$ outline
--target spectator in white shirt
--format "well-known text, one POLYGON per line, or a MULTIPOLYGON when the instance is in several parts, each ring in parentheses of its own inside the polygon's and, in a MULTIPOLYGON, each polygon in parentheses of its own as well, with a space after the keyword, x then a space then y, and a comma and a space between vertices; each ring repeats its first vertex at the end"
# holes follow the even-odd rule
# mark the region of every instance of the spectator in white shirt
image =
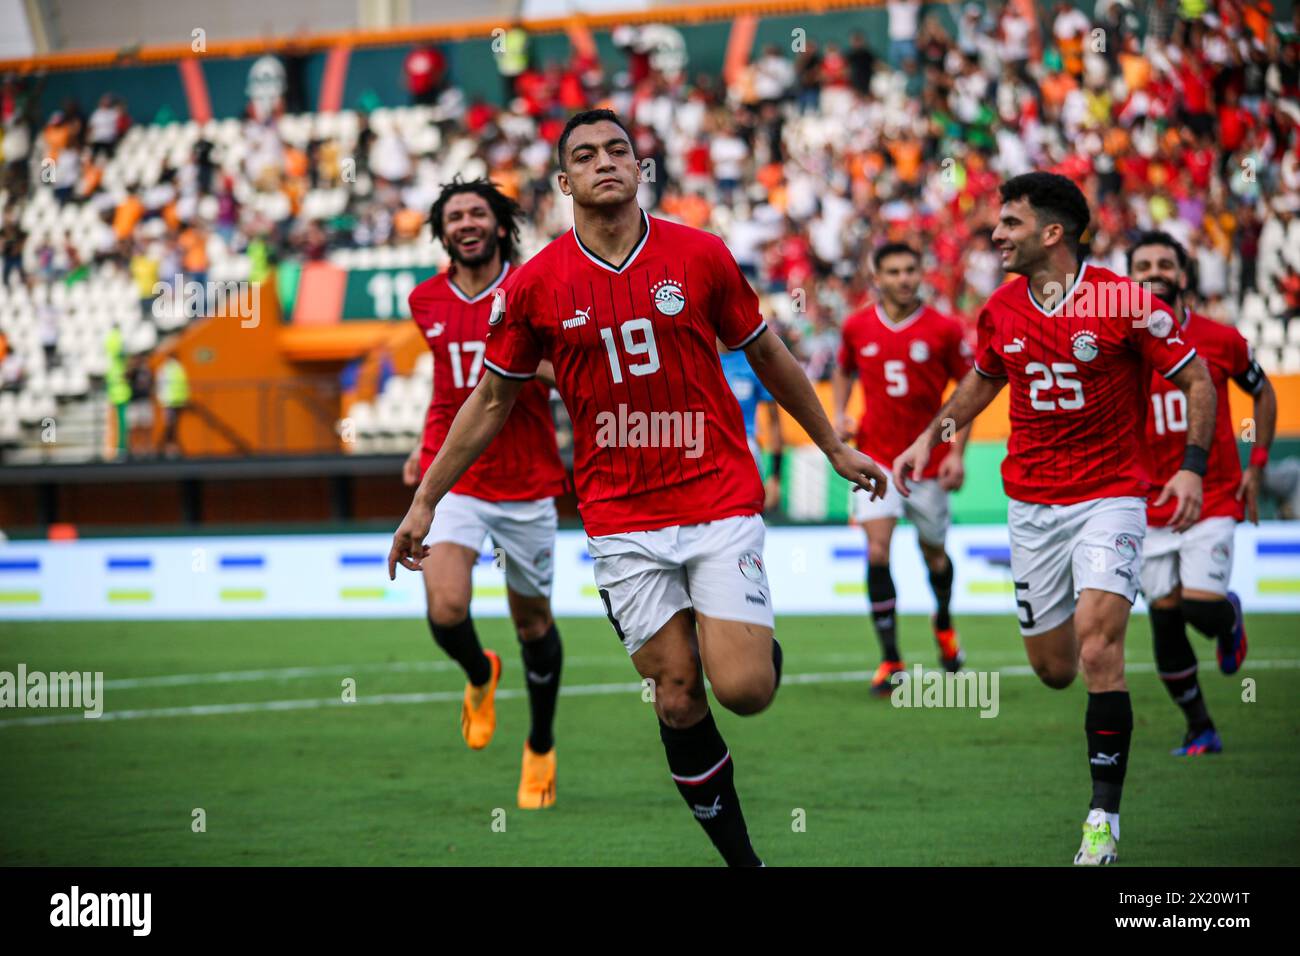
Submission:
POLYGON ((92 113, 88 122, 88 137, 92 158, 97 159, 102 154, 111 159, 122 131, 123 112, 121 106, 111 93, 101 96, 98 107, 92 113))
POLYGON ((891 66, 899 68, 908 60, 916 61, 917 57, 916 39, 921 8, 921 0, 892 0, 888 4, 888 14, 889 58, 891 66))

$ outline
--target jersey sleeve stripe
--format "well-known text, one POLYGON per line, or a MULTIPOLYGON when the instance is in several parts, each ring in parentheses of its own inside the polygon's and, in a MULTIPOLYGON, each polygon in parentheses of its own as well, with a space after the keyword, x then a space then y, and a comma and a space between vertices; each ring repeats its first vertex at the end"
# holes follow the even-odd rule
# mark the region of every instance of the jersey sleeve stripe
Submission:
POLYGON ((1161 372, 1162 376, 1168 379, 1175 375, 1189 362, 1197 355, 1196 348, 1192 348, 1186 355, 1171 368, 1167 371, 1161 372))
POLYGON ((1007 375, 995 375, 981 369, 978 362, 972 363, 972 368, 982 377, 992 380, 1002 380, 1006 379, 1007 375))
POLYGON ((727 346, 730 351, 738 351, 744 348, 753 341, 767 329, 766 321, 762 321, 756 329, 749 335, 736 345, 729 345, 727 346))
POLYGON ((529 380, 534 378, 536 373, 531 373, 527 374, 508 371, 485 358, 484 363, 490 370, 501 376, 512 379, 519 380, 529 380))

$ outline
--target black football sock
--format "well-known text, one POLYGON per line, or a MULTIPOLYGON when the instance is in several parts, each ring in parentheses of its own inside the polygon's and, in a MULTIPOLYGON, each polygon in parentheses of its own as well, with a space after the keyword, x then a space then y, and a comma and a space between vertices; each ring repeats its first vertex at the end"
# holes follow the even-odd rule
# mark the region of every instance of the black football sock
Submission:
POLYGON ((1213 727, 1199 684, 1197 674, 1197 660, 1187 636, 1181 607, 1167 608, 1151 608, 1150 613, 1153 634, 1154 652, 1158 674, 1170 695, 1185 715, 1190 733, 1195 734, 1213 727))
POLYGON ((772 653, 775 678, 774 690, 780 686, 783 663, 783 651, 780 643, 773 637, 773 649, 772 653))
POLYGON ((936 599, 937 607, 935 619, 935 629, 942 631, 951 629, 950 607, 954 574, 954 569, 950 558, 945 554, 946 568, 941 572, 929 571, 929 580, 936 599))
POLYGON ((1133 716, 1129 691, 1088 693, 1085 727, 1093 791, 1090 809, 1099 808, 1109 813, 1118 813, 1132 735, 1133 716))
POLYGON ((868 595, 872 618, 881 646, 884 660, 896 662, 900 660, 897 644, 895 607, 896 601, 896 592, 888 564, 869 564, 867 576, 868 595))
POLYGON ((734 784, 734 769, 728 749, 716 726, 710 711, 702 720, 689 728, 672 728, 660 721, 660 732, 672 777, 688 806, 729 866, 760 866, 761 862, 751 846, 739 800, 734 784))
POLYGON ((1226 641, 1230 638, 1236 623, 1235 610, 1226 598, 1208 601, 1200 600, 1183 600, 1182 607, 1185 620, 1203 634, 1220 641, 1226 641))
POLYGON ((463 621, 450 627, 437 624, 429 618, 429 626, 435 641, 447 654, 463 668, 470 683, 476 686, 482 686, 491 679, 491 663, 484 653, 479 643, 471 617, 467 615, 463 621))
POLYGON ((531 722, 528 743, 533 752, 540 755, 549 752, 554 745, 553 724, 559 690, 563 655, 563 649, 556 625, 553 621, 548 631, 538 639, 520 642, 530 709, 531 722))

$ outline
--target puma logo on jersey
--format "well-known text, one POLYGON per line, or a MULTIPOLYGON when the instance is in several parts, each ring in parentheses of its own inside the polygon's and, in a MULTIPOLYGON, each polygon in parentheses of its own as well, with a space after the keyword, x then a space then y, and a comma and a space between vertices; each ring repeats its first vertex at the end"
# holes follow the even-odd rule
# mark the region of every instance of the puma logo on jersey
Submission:
POLYGON ((870 357, 879 353, 879 347, 878 343, 869 343, 861 348, 859 351, 861 356, 870 357))
POLYGON ((1108 755, 1100 752, 1090 758, 1090 764, 1100 766, 1117 766, 1119 754, 1118 752, 1108 755))
POLYGON ((1025 339, 1018 337, 1003 346, 1004 353, 1009 354, 1022 352, 1025 347, 1025 339))
POLYGON ((1177 344, 1181 345, 1185 344, 1181 337, 1180 332, 1175 332, 1166 339, 1167 343, 1172 345, 1177 344))
POLYGON ((574 316, 562 322, 563 329, 569 329, 576 328, 586 324, 590 317, 591 307, 585 310, 576 308, 574 316))
POLYGON ((426 331, 426 336, 429 338, 433 338, 441 335, 445 330, 445 323, 441 322, 435 322, 431 328, 426 331))

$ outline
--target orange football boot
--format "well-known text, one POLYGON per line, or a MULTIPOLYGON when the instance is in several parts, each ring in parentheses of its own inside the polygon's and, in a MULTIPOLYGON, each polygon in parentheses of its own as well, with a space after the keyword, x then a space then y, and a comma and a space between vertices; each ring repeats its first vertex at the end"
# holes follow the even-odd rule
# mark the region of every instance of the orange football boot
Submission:
POLYGON ((556 798, 556 751, 554 747, 545 754, 539 755, 533 752, 529 744, 525 741, 521 775, 517 798, 518 806, 522 809, 540 809, 553 806, 556 798))
POLYGON ((485 748, 491 741, 496 726, 495 695, 503 666, 497 653, 491 650, 483 650, 491 663, 491 678, 482 688, 467 683, 462 708, 461 721, 462 735, 470 749, 477 750, 485 748))

